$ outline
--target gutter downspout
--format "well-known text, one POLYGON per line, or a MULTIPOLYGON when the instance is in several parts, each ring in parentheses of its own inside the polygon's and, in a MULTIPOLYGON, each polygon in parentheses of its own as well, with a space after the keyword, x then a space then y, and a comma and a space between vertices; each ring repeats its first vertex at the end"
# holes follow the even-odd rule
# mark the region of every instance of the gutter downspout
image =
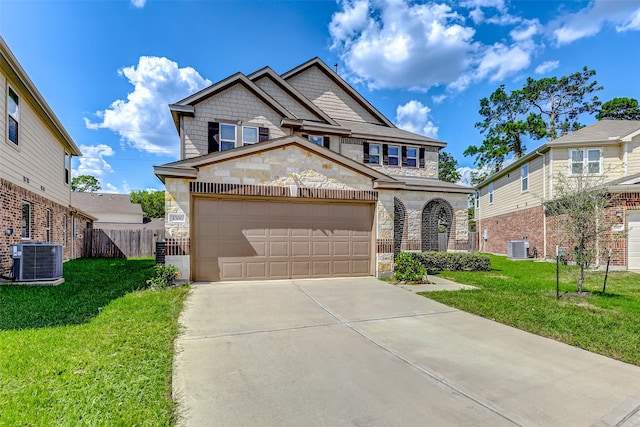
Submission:
MULTIPOLYGON (((544 204, 543 207, 543 258, 546 259, 547 255, 547 227, 545 209, 544 204)), ((543 157, 543 200, 547 201, 546 200, 546 155, 536 150, 536 154, 543 157)))

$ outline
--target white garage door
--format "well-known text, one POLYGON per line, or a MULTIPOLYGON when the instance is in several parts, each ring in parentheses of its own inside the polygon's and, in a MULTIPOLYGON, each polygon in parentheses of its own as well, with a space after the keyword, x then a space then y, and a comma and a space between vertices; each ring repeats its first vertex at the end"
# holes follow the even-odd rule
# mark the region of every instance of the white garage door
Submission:
POLYGON ((635 211, 628 215, 628 267, 630 269, 640 269, 640 212, 635 211))
POLYGON ((372 259, 374 203, 347 203, 305 202, 196 198, 194 204, 193 263, 194 281, 245 280, 353 276, 371 276, 372 259))

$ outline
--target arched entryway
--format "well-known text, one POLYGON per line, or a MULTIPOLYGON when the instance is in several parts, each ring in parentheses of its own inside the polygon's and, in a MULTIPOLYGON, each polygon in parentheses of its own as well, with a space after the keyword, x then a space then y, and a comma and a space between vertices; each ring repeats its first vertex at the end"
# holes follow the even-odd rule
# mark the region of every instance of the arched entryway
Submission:
POLYGON ((394 260, 402 248, 402 242, 407 239, 407 216, 406 209, 402 201, 394 197, 394 233, 393 242, 394 260))
POLYGON ((449 202, 443 199, 437 198, 426 203, 422 211, 422 251, 446 251, 453 224, 453 209, 449 202))

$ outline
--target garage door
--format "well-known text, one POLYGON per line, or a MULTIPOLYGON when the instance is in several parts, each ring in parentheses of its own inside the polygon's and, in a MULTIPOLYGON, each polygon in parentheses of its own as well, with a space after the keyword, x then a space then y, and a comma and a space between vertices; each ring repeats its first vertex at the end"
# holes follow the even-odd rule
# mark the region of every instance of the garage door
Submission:
POLYGON ((628 269, 640 269, 640 212, 633 212, 628 215, 628 269))
POLYGON ((272 279, 353 276, 367 276, 371 274, 374 204, 299 202, 284 202, 226 199, 196 198, 194 202, 194 231, 193 238, 194 280, 203 281, 272 279))

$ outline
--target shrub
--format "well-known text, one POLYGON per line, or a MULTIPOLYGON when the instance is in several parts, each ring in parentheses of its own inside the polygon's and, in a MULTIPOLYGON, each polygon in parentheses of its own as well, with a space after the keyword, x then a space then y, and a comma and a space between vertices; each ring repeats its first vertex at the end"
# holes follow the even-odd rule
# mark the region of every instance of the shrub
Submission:
POLYGON ((419 281, 423 280, 426 270, 424 266, 421 263, 416 253, 404 252, 400 252, 396 258, 396 268, 394 276, 396 280, 403 281, 419 281))
POLYGON ((423 252, 416 255, 422 265, 429 271, 441 271, 445 270, 454 271, 489 271, 491 268, 490 258, 486 255, 475 253, 457 253, 435 252, 423 252))
POLYGON ((155 276, 146 281, 150 285, 151 289, 155 290, 158 288, 162 289, 169 286, 173 284, 175 280, 179 275, 179 271, 176 267, 172 265, 156 264, 153 268, 155 272, 155 276))

